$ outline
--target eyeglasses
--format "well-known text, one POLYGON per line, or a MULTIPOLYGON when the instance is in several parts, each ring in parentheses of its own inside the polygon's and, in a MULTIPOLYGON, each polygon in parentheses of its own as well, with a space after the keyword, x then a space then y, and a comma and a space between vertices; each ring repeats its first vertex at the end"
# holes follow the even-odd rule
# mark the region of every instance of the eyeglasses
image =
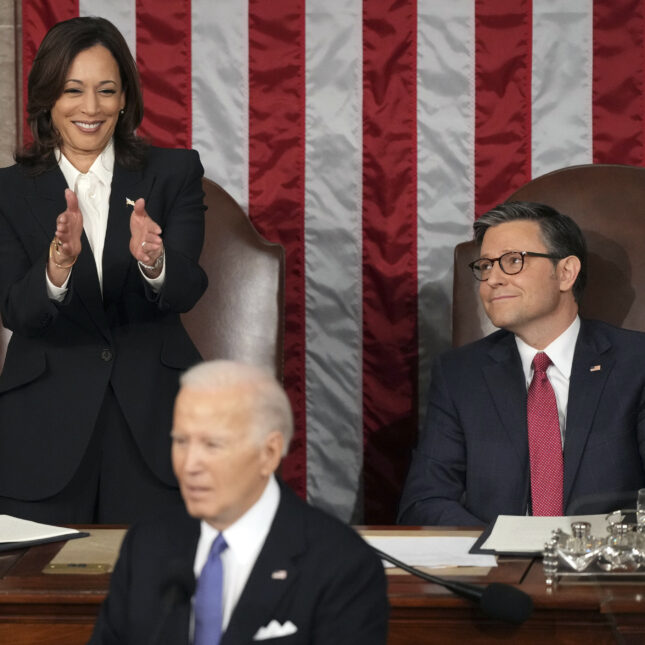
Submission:
POLYGON ((525 251, 511 251, 504 254, 497 258, 480 258, 476 260, 468 265, 472 271, 475 278, 480 281, 487 281, 493 268, 495 262, 498 262, 501 269, 506 275, 515 275, 522 271, 524 264, 524 260, 526 256, 537 257, 552 259, 562 259, 562 257, 549 254, 540 253, 525 251))

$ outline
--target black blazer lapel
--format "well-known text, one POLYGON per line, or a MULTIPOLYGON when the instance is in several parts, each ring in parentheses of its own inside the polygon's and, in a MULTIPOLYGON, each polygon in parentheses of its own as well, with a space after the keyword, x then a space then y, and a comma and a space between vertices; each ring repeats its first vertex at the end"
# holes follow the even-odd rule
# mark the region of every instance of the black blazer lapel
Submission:
POLYGON ((56 167, 32 178, 28 177, 26 181, 25 198, 34 217, 40 224, 42 229, 44 242, 51 242, 56 226, 56 217, 65 210, 66 204, 64 192, 68 185, 60 169, 56 167))
POLYGON ((564 508, 566 509, 587 440, 607 379, 616 362, 611 352, 611 344, 608 338, 599 332, 594 332, 583 320, 575 350, 570 381, 564 447, 564 482, 563 486, 564 508))
POLYGON ((517 454, 518 459, 522 462, 527 461, 528 447, 526 412, 526 400, 527 394, 524 375, 519 355, 513 334, 509 333, 501 338, 488 352, 492 362, 483 368, 483 375, 502 424, 510 442, 517 454))
POLYGON ((106 302, 117 301, 125 283, 127 271, 131 265, 132 257, 129 250, 130 232, 130 218, 132 211, 132 206, 126 203, 126 198, 133 201, 141 197, 145 198, 147 203, 154 183, 154 176, 146 176, 143 171, 130 171, 115 163, 110 198, 108 223, 102 261, 104 278, 103 289, 103 297, 106 302))
MULTIPOLYGON (((67 184, 61 170, 57 166, 33 178, 33 192, 29 191, 26 196, 27 201, 36 219, 41 225, 43 232, 43 244, 48 244, 51 240, 56 228, 56 217, 67 208, 64 194, 67 184)), ((103 310, 102 301, 94 257, 87 237, 83 231, 81 240, 82 250, 72 272, 71 288, 79 297, 94 323, 109 341, 110 336, 103 310)))
POLYGON ((234 645, 238 643, 251 643, 255 634, 261 626, 266 626, 274 617, 274 610, 285 594, 298 579, 297 556, 305 551, 304 524, 302 509, 299 511, 292 492, 281 486, 281 499, 275 518, 264 545, 252 570, 246 585, 222 638, 222 645, 234 645))

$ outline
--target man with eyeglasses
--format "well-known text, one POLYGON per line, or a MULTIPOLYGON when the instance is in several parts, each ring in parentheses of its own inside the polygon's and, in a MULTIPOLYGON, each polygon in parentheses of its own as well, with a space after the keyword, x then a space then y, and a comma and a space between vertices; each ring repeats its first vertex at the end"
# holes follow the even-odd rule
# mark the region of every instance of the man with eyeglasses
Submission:
POLYGON ((546 205, 511 201, 488 212, 474 223, 475 240, 481 245, 480 258, 470 264, 487 315, 499 330, 479 341, 438 356, 433 366, 428 410, 401 499, 398 522, 408 525, 479 525, 493 521, 500 514, 566 515, 579 508, 587 512, 605 512, 616 509, 616 500, 645 485, 645 334, 578 317, 578 305, 586 281, 586 244, 580 228, 568 217, 546 205))

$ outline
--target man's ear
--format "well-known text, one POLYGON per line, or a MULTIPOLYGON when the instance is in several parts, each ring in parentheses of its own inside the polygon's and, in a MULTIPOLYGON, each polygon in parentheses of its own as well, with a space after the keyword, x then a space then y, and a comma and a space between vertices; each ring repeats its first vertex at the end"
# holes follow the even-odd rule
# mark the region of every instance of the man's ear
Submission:
POLYGON ((557 274, 560 284, 560 291, 571 291, 581 269, 581 264, 580 260, 577 256, 571 255, 559 261, 557 268, 557 274))
POLYGON ((284 446, 284 437, 281 431, 271 431, 264 440, 262 454, 262 461, 261 470, 262 474, 268 476, 277 470, 282 458, 284 446))

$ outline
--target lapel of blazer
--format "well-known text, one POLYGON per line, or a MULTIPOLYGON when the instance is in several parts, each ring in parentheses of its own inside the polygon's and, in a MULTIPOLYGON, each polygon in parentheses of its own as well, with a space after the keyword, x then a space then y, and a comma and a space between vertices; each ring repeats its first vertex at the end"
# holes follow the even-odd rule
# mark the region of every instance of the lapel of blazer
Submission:
MULTIPOLYGON (((50 242, 56 227, 56 218, 66 207, 64 192, 67 185, 64 176, 57 166, 33 178, 33 193, 28 193, 26 197, 34 215, 43 228, 44 240, 50 242)), ((82 302, 96 326, 100 329, 106 338, 111 338, 104 314, 102 300, 94 258, 88 239, 83 231, 81 240, 82 250, 72 272, 72 288, 82 302)))
MULTIPOLYGON (((171 578, 178 575, 192 577, 195 554, 200 534, 200 522, 186 515, 181 515, 175 525, 171 527, 172 537, 169 541, 169 548, 163 559, 165 567, 171 578)), ((161 642, 167 645, 189 645, 190 620, 192 607, 191 595, 186 594, 172 607, 161 628, 161 642)), ((155 618, 161 620, 161 615, 155 618)), ((161 590, 162 596, 163 603, 163 590, 161 590)))
POLYGON ((564 481, 563 485, 564 507, 566 509, 596 411, 601 399, 602 391, 615 363, 615 359, 610 352, 611 346, 610 340, 590 323, 583 320, 576 345, 572 367, 567 408, 567 416, 564 446, 564 481))
POLYGON ((126 204, 126 198, 134 201, 143 196, 147 204, 154 181, 154 176, 148 175, 143 171, 130 171, 115 163, 110 198, 108 223, 102 261, 103 271, 103 297, 106 302, 112 302, 117 300, 125 282, 127 272, 132 263, 132 257, 129 250, 130 232, 130 218, 132 211, 132 206, 126 204))
POLYGON ((526 398, 527 394, 524 375, 519 355, 513 334, 506 332, 493 346, 489 351, 491 362, 483 368, 483 375, 502 424, 510 442, 517 454, 519 460, 526 461, 528 453, 528 444, 526 414, 526 398))
POLYGON ((274 616, 274 610, 288 589, 296 582, 298 575, 297 556, 305 551, 304 518, 300 500, 296 499, 294 493, 281 484, 281 497, 278 509, 265 543, 251 572, 249 578, 222 638, 222 645, 234 645, 238 643, 250 643, 259 628, 267 625, 274 616), (278 576, 272 576, 276 572, 280 572, 278 576))

